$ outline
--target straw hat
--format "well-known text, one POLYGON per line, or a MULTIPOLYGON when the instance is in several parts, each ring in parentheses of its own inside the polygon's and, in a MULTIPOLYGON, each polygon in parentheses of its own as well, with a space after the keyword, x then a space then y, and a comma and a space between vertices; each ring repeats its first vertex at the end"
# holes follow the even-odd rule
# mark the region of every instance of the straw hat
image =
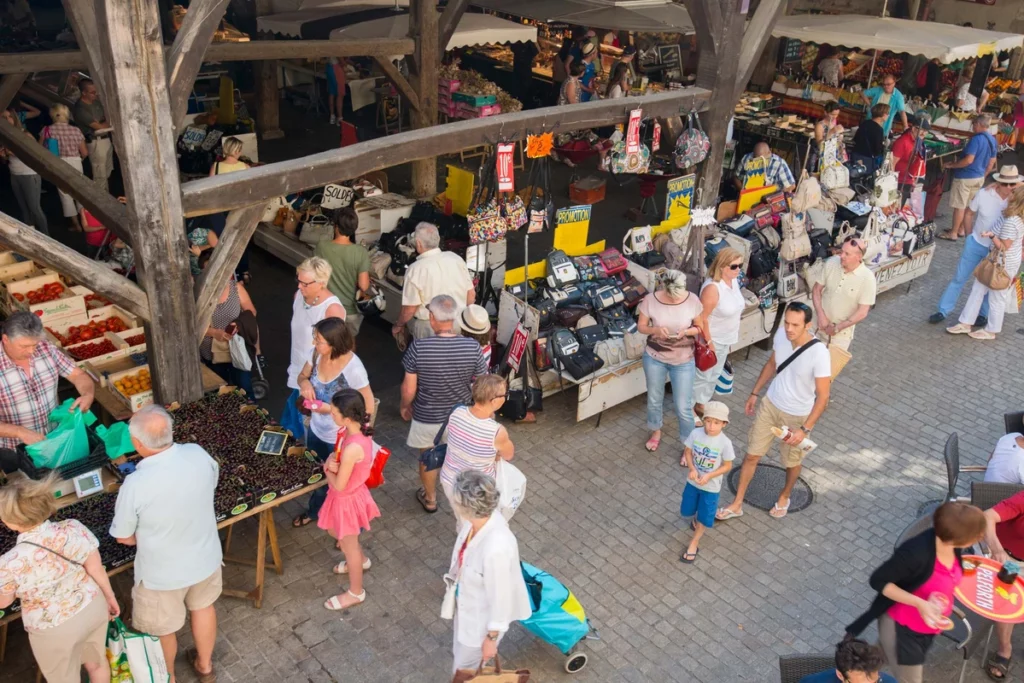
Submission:
POLYGON ((490 331, 491 327, 491 322, 486 309, 479 305, 473 304, 463 309, 461 316, 461 330, 473 334, 484 334, 490 331))
POLYGON ((581 52, 582 56, 586 57, 593 53, 596 49, 593 43, 588 42, 583 44, 581 48, 581 52))
POLYGON ((1018 184, 1024 182, 1024 176, 1019 175, 1017 166, 1013 165, 1003 165, 998 172, 992 175, 993 180, 999 183, 1006 184, 1018 184))

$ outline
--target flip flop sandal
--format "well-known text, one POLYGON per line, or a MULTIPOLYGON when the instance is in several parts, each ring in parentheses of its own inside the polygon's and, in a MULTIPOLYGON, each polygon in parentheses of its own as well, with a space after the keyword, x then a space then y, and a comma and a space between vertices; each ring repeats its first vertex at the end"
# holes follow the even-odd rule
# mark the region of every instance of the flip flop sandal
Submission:
POLYGON ((681 555, 680 560, 683 563, 690 564, 694 563, 699 553, 699 547, 695 552, 691 553, 685 552, 681 555))
MULTIPOLYGON (((332 569, 333 573, 337 575, 349 574, 347 563, 347 561, 343 560, 332 569)), ((367 557, 362 566, 364 571, 371 569, 372 564, 370 559, 367 557)))
POLYGON ((744 512, 743 511, 737 512, 732 511, 727 508, 719 508, 716 514, 716 520, 720 521, 724 521, 743 516, 744 512))
POLYGON ((692 519, 689 525, 689 526, 692 531, 696 532, 696 521, 692 519))
POLYGON ((648 452, 655 452, 659 448, 661 437, 652 437, 646 442, 645 447, 648 452))
POLYGON ((957 242, 959 237, 952 236, 947 232, 943 232, 938 235, 938 238, 943 240, 957 242))
POLYGON ((1008 679, 1008 674, 1011 667, 1011 660, 1001 656, 994 652, 988 659, 985 664, 985 671, 988 677, 995 681, 1003 681, 1008 679), (994 675, 993 670, 997 671, 1001 675, 994 675))
POLYGON ((325 608, 332 611, 338 611, 351 608, 364 602, 366 598, 365 590, 360 594, 358 595, 346 590, 346 594, 356 601, 349 605, 343 605, 336 594, 323 603, 325 608))
POLYGON ((418 501, 425 512, 432 514, 438 512, 438 507, 436 501, 433 503, 433 507, 431 507, 431 503, 426 499, 425 493, 425 489, 419 488, 416 494, 417 501, 418 501))
POLYGON ((772 517, 776 519, 782 519, 788 514, 788 510, 790 506, 790 503, 788 503, 784 506, 780 506, 776 503, 768 514, 772 517), (780 514, 776 514, 777 511, 780 514))
POLYGON ((199 670, 197 666, 197 661, 198 655, 196 650, 190 648, 190 649, 186 651, 186 658, 188 662, 192 667, 200 683, 216 683, 217 677, 213 668, 208 672, 204 673, 199 670))
POLYGON ((314 521, 308 514, 302 514, 294 519, 292 523, 293 528, 300 528, 306 526, 314 521))

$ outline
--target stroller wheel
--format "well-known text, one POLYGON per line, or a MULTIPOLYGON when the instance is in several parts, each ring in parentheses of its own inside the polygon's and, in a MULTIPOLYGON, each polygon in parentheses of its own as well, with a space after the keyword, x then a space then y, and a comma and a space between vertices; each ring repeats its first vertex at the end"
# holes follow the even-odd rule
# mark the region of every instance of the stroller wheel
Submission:
POLYGON ((254 400, 261 400, 269 393, 269 385, 266 381, 260 380, 252 380, 253 396, 254 400))
POLYGON ((576 673, 584 669, 588 660, 587 654, 580 652, 575 653, 571 653, 566 660, 564 667, 565 672, 572 674, 576 673))

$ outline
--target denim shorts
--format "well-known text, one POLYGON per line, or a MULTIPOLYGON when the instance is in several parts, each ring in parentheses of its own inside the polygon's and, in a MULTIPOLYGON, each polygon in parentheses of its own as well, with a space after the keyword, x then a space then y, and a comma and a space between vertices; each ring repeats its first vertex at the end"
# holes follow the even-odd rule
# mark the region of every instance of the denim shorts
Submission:
POLYGON ((717 510, 720 492, 709 492, 698 488, 688 481, 683 491, 680 512, 684 518, 695 517, 698 522, 708 528, 713 528, 717 510))

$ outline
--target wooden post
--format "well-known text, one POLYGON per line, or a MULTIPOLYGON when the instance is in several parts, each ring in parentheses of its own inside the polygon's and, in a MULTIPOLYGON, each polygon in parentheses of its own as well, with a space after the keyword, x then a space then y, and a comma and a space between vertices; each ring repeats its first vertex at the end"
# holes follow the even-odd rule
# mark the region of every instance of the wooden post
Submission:
MULTIPOLYGON (((256 62, 254 72, 256 79, 257 101, 257 129, 262 139, 267 140, 285 137, 280 127, 280 94, 278 86, 278 66, 275 60, 265 60, 256 62)), ((273 12, 271 0, 256 0, 256 17, 264 16, 273 12)))
POLYGON ((24 83, 27 79, 27 74, 4 75, 0 81, 0 110, 6 109, 13 101, 24 83))
POLYGON ((188 99, 192 90, 205 53, 224 14, 228 0, 197 0, 190 3, 188 10, 171 48, 167 54, 167 74, 173 122, 176 130, 179 130, 187 112, 188 99))
POLYGON ((196 340, 195 306, 183 218, 177 161, 157 3, 141 1, 99 3, 99 45, 111 95, 104 104, 123 153, 121 158, 139 281, 148 294, 151 317, 145 328, 150 342, 148 356, 157 403, 190 402, 202 396, 200 361, 196 340))
POLYGON ((438 45, 439 57, 445 52, 446 48, 469 4, 469 0, 449 0, 439 20, 439 40, 438 45))
MULTIPOLYGON (((410 0, 410 35, 416 42, 413 82, 419 98, 419 109, 410 112, 413 128, 427 128, 437 125, 437 96, 439 59, 441 52, 438 43, 438 14, 436 10, 437 0, 410 0)), ((430 157, 412 162, 412 175, 413 195, 418 198, 431 198, 437 193, 437 157, 430 157)))
POLYGON ((110 93, 108 89, 107 74, 101 67, 100 36, 103 32, 98 25, 98 6, 106 3, 93 0, 63 0, 66 17, 71 25, 78 45, 84 56, 89 73, 97 88, 100 96, 100 100, 106 108, 110 93))

